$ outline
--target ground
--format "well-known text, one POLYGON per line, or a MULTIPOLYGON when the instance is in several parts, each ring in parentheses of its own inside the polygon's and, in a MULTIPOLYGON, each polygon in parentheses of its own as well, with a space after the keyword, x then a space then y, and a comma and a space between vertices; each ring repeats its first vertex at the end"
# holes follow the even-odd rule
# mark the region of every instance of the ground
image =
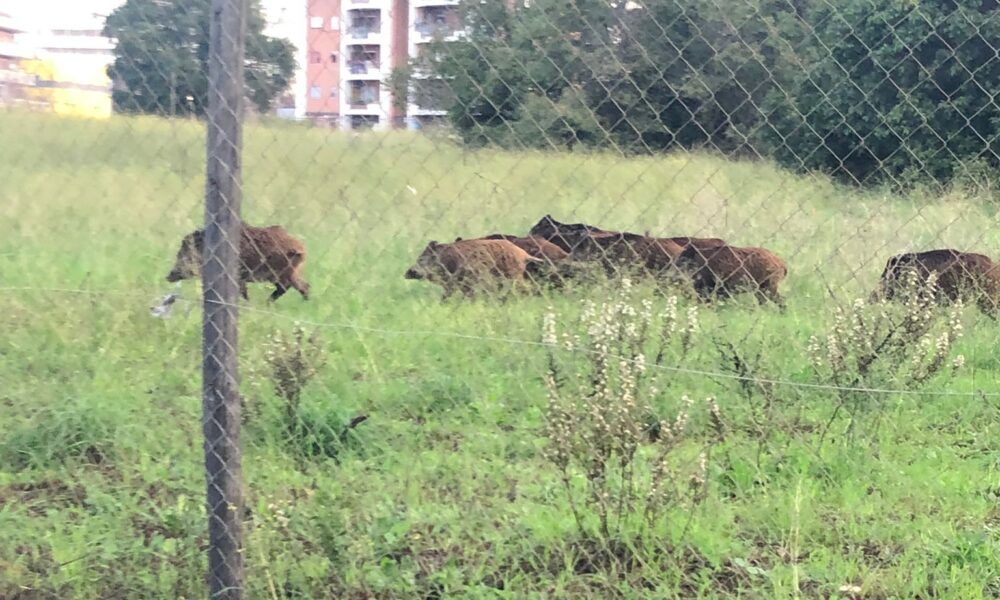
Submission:
MULTIPOLYGON (((929 381, 919 394, 869 394, 858 415, 858 435, 847 435, 843 416, 822 435, 839 401, 830 391, 782 385, 770 387, 771 412, 761 427, 756 396, 732 380, 681 371, 665 376, 653 410, 665 418, 678 412, 682 396, 716 398, 729 430, 711 452, 700 499, 671 505, 655 529, 600 541, 576 526, 557 471, 544 457, 546 351, 540 345, 542 316, 550 307, 568 322, 587 298, 602 302, 607 286, 495 302, 440 301, 440 289, 402 276, 428 240, 525 231, 543 215, 654 234, 719 236, 739 245, 767 246, 788 260, 787 311, 745 303, 700 310, 701 327, 682 366, 699 371, 726 371, 718 346, 725 341, 760 360, 752 375, 799 383, 816 381, 806 350, 811 335, 823 335, 836 307, 868 295, 891 253, 948 245, 1000 256, 997 206, 971 186, 901 192, 845 189, 820 176, 794 175, 765 163, 683 153, 654 158, 461 150, 446 139, 401 132, 358 135, 259 122, 246 131, 244 217, 252 225, 281 224, 307 244, 311 300, 289 295, 268 307, 264 287, 253 285, 239 323, 244 413, 248 597, 440 598, 549 597, 737 597, 994 598, 1000 596, 1000 477, 996 424, 1000 418, 1000 326, 971 308, 964 312, 965 333, 953 349, 966 363, 929 381), (291 425, 267 360, 297 323, 315 338, 316 375, 303 388, 291 425), (369 419, 347 432, 347 422, 360 414, 369 419)), ((182 236, 201 224, 203 184, 203 126, 193 121, 117 117, 92 121, 0 113, 0 356, 0 598, 203 597, 206 544, 200 416, 200 319, 198 282, 184 281, 169 319, 152 318, 149 307, 174 287, 164 281, 182 236)), ((694 456, 709 436, 699 413, 686 450, 694 456)), ((660 305, 664 298, 640 286, 638 293, 660 305)), ((682 316, 690 303, 679 291, 682 316)))

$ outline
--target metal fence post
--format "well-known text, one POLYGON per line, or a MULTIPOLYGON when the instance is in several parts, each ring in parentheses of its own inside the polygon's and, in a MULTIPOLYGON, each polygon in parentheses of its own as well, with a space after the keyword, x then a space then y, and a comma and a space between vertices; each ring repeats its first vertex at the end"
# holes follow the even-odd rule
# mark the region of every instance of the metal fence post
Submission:
POLYGON ((245 24, 245 0, 212 0, 210 32, 206 190, 203 256, 204 309, 203 332, 203 419, 209 526, 209 590, 212 599, 240 599, 243 594, 244 577, 241 520, 243 504, 242 493, 237 329, 239 282, 239 249, 241 234, 241 173, 245 24))

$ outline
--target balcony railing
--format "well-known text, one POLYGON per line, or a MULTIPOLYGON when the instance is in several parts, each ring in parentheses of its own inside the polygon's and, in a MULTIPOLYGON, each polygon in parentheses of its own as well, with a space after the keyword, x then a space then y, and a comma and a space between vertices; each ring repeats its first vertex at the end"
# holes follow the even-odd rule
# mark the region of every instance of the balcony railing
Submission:
POLYGON ((378 61, 364 60, 350 60, 348 64, 349 73, 355 75, 360 75, 378 73, 380 70, 380 65, 378 61))
POLYGON ((378 104, 380 100, 378 94, 356 93, 358 94, 352 94, 349 98, 349 104, 352 109, 363 109, 373 104, 378 104))
POLYGON ((371 26, 364 25, 366 26, 350 26, 347 30, 348 35, 354 38, 365 39, 371 36, 378 36, 381 32, 381 25, 371 26))
POLYGON ((415 23, 414 29, 424 37, 428 38, 437 36, 446 37, 450 36, 456 33, 457 27, 453 24, 428 21, 419 21, 415 23))

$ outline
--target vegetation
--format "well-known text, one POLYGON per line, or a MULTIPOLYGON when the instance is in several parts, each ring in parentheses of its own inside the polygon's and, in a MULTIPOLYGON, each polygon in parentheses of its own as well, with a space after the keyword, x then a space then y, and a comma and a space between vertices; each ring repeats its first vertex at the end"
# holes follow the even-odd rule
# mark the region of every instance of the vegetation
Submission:
POLYGON ((910 182, 918 177, 943 182, 955 175, 998 165, 998 127, 993 94, 1000 84, 1000 64, 995 58, 1000 28, 998 3, 973 0, 890 1, 873 8, 868 0, 837 2, 755 0, 737 3, 670 0, 619 2, 536 0, 508 11, 506 0, 463 3, 468 35, 460 42, 439 42, 414 67, 439 74, 452 88, 449 119, 467 144, 519 148, 597 147, 636 153, 652 153, 674 148, 710 147, 731 154, 769 157, 792 169, 829 172, 851 183, 910 182))
MULTIPOLYGON (((116 83, 113 98, 116 111, 168 115, 203 115, 208 107, 208 55, 211 0, 176 0, 169 2, 154 0, 128 0, 108 16, 103 34, 117 40, 114 63, 110 66, 108 75, 116 83)), ((263 113, 268 112, 276 99, 288 88, 295 69, 294 46, 287 40, 269 37, 263 33, 265 23, 258 0, 252 0, 247 7, 245 88, 247 97, 254 108, 263 113)))
MULTIPOLYGON (((265 286, 252 286, 240 316, 248 598, 356 598, 994 598, 1000 595, 996 422, 1000 422, 998 324, 971 306, 958 311, 924 302, 888 307, 866 302, 889 255, 909 249, 950 246, 1000 254, 995 208, 975 181, 957 181, 944 191, 916 187, 905 195, 843 188, 824 178, 791 174, 771 164, 686 152, 628 158, 615 154, 461 149, 442 139, 401 132, 359 135, 262 122, 246 129, 244 216, 253 225, 280 223, 307 243, 311 300, 288 296, 269 307, 265 286), (643 283, 583 286, 505 301, 440 301, 440 289, 402 276, 428 240, 527 230, 545 213, 617 229, 723 237, 737 244, 767 246, 789 261, 785 312, 740 300, 721 307, 695 306, 682 287, 662 293, 643 283), (890 361, 867 361, 866 337, 882 336, 910 310, 929 316, 890 361), (851 394, 781 382, 904 389, 913 393, 851 394), (870 327, 855 331, 858 314, 870 327)), ((200 417, 200 310, 198 282, 165 283, 179 240, 203 219, 204 128, 193 121, 138 116, 91 122, 31 114, 0 114, 0 231, 0 532, 0 598, 204 598, 206 525, 200 417), (165 319, 148 309, 170 290, 181 294, 165 319)))

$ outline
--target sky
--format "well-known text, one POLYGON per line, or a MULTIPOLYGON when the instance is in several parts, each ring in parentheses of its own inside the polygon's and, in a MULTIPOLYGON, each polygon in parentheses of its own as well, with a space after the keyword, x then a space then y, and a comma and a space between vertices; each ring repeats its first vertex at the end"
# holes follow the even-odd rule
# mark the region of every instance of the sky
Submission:
POLYGON ((0 11, 8 13, 22 25, 27 28, 34 28, 47 27, 57 28, 63 23, 68 24, 80 22, 86 23, 95 14, 106 15, 125 1, 123 0, 0 0, 0 11))

